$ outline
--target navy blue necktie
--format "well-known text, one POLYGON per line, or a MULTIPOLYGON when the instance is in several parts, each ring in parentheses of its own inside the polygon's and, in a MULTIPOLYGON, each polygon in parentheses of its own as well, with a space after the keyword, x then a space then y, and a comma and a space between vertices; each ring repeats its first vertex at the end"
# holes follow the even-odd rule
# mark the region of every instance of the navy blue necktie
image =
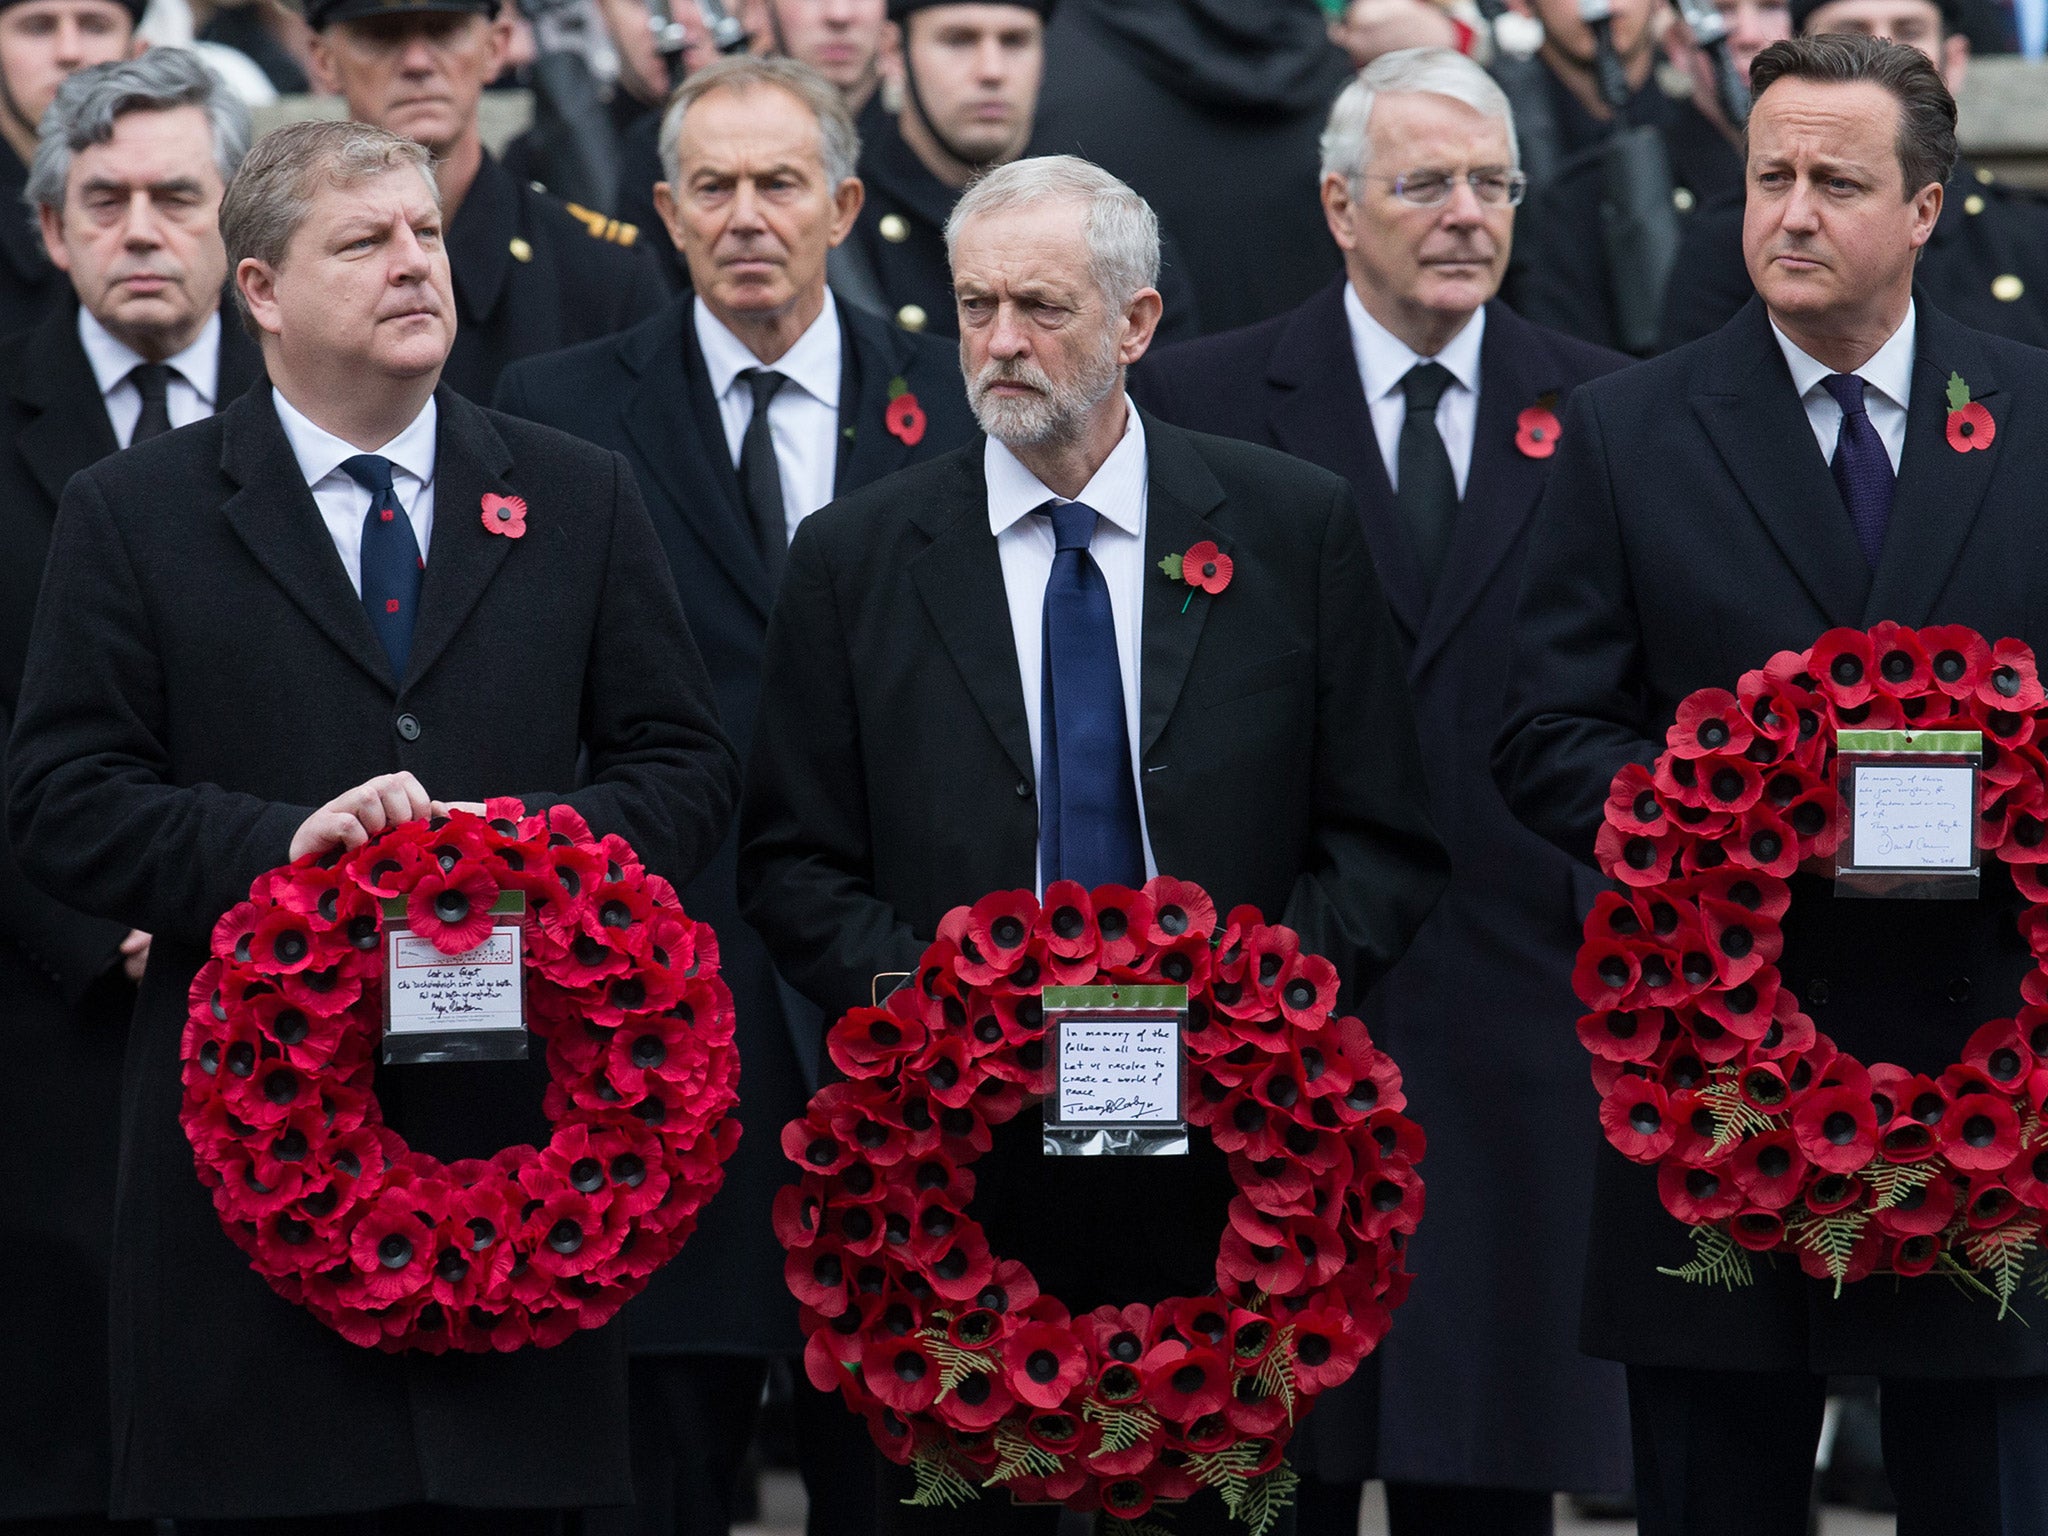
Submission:
POLYGON ((1857 374, 1831 374, 1822 381, 1842 410, 1842 419, 1831 471, 1851 521, 1859 547, 1873 570, 1879 562, 1895 493, 1896 473, 1883 442, 1867 413, 1864 397, 1865 380, 1857 374))
POLYGON ((377 454, 360 454, 347 459, 338 467, 372 494, 361 541, 361 595, 371 623, 390 660, 395 682, 403 680, 411 643, 424 567, 410 520, 399 504, 393 488, 393 467, 391 461, 377 454))
POLYGON ((1048 505, 1057 546, 1044 598, 1039 806, 1042 877, 1046 885, 1065 877, 1090 888, 1108 883, 1141 886, 1145 868, 1113 614, 1107 583, 1087 551, 1099 514, 1081 502, 1048 505))

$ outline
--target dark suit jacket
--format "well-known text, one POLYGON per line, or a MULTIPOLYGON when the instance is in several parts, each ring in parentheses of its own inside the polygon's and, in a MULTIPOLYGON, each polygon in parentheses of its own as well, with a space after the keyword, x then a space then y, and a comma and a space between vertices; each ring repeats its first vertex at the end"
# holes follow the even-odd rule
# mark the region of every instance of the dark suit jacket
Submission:
MULTIPOLYGON (((22 1268, 14 1289, 21 1323, 0 1333, 0 1518, 105 1511, 108 1485, 107 1291, 121 1061, 136 990, 119 971, 117 949, 127 925, 81 914, 47 897, 21 874, 6 838, 0 838, 0 1012, 22 1069, 0 1082, 0 1115, 13 1130, 0 1147, 0 1243, 45 1260, 22 1268)), ((77 336, 75 303, 64 303, 35 329, 0 343, 0 539, 10 556, 0 567, 0 724, 10 725, 60 491, 73 473, 116 451, 100 392, 77 336)), ((221 331, 219 399, 239 397, 261 370, 255 347, 231 317, 221 331)))
MULTIPOLYGON (((622 335, 513 366, 500 384, 499 407, 572 433, 626 456, 656 526, 717 695, 722 723, 741 754, 751 745, 772 591, 742 499, 686 295, 652 320, 622 335)), ((765 1216, 789 1172, 778 1142, 782 1125, 800 1116, 820 1079, 823 1023, 812 1005, 778 982, 767 950, 738 912, 735 836, 681 895, 688 910, 720 934, 721 967, 735 997, 742 1062, 744 1136, 727 1169, 722 1197, 706 1212, 688 1248, 627 1311, 634 1346, 651 1350, 796 1351, 801 1348, 793 1301, 782 1281, 783 1255, 765 1216)), ((838 489, 842 494, 968 441, 976 434, 952 346, 911 335, 841 301, 844 354, 838 489), (892 380, 901 378, 928 414, 925 438, 913 449, 883 426, 892 380)))
MULTIPOLYGON (((1578 858, 1590 861, 1611 777, 1624 763, 1653 761, 1682 698, 1704 686, 1728 687, 1781 650, 1802 650, 1833 625, 1964 623, 1988 635, 2048 644, 2048 611, 2039 574, 2048 551, 2037 492, 2048 475, 2048 440, 2028 427, 2048 405, 2048 354, 1958 326, 1920 295, 1909 424, 1886 542, 1875 572, 1865 562, 1758 300, 1717 334, 1575 394, 1535 529, 1514 635, 1518 659, 1493 766, 1510 805, 1532 828, 1578 858), (1945 380, 1958 372, 2000 427, 1991 449, 1957 454, 1945 442, 1945 380)), ((1693 1245, 1655 1196, 1654 1174, 1601 1147, 1583 1341, 1592 1353, 1642 1364, 1956 1377, 2048 1373, 2048 1332, 2023 1326, 1944 1282, 1872 1280, 1846 1288, 1839 1300, 1783 1259, 1740 1292, 1690 1285, 1655 1272, 1687 1261, 1693 1245)), ((1939 1073, 1983 1020, 2012 1012, 2027 963, 2010 882, 1994 861, 1979 903, 1834 900, 1830 885, 1796 876, 1780 973, 1819 1027, 1855 1056, 1939 1073)))
MULTIPOLYGON (((442 799, 522 794, 530 807, 565 800, 680 885, 705 864, 725 834, 737 776, 697 653, 630 474, 618 457, 439 392, 435 523, 409 668, 396 681, 304 484, 266 388, 259 386, 219 416, 119 455, 78 475, 65 493, 10 752, 9 825, 26 871, 46 889, 86 911, 156 934, 126 1066, 112 1294, 115 1513, 251 1519, 432 1501, 487 1506, 622 1502, 627 1496, 622 1329, 584 1332, 557 1348, 496 1356, 390 1356, 359 1349, 270 1291, 220 1229, 180 1128, 178 1047, 190 978, 205 956, 210 925, 266 869, 284 862, 294 830, 314 806, 378 773, 408 769, 442 799), (476 510, 488 492, 522 495, 531 509, 523 539, 490 537, 476 510)), ((377 1082, 388 1120, 427 1153, 471 1157, 543 1135, 538 1059, 490 1067, 381 1069, 377 1082)))
MULTIPOLYGON (((1204 885, 1223 909, 1246 902, 1301 931, 1303 946, 1331 957, 1354 996, 1394 963, 1442 889, 1446 863, 1430 827, 1399 648, 1348 491, 1334 476, 1259 448, 1183 431, 1148 416, 1149 482, 1141 676, 1141 792, 1159 869, 1204 885), (1211 538, 1237 561, 1224 593, 1194 600, 1150 564, 1211 538)), ((741 899, 784 975, 832 1018, 869 999, 876 974, 912 970, 946 910, 992 891, 1033 886, 1037 843, 1036 777, 997 546, 987 521, 982 444, 977 443, 842 499, 799 528, 771 629, 742 822, 741 899)), ((1204 1137, 1186 1158, 1041 1159, 1035 1109, 998 1130, 995 1150, 977 1165, 977 1212, 998 1252, 1028 1259, 1043 1285, 1078 1311, 1111 1299, 1207 1292, 1230 1185, 1220 1156, 1204 1137)))
POLYGON ((0 142, 0 206, 6 213, 0 220, 0 335, 11 335, 32 328, 54 308, 70 298, 72 291, 68 279, 52 265, 23 200, 28 170, 11 146, 0 142))
POLYGON ((1420 1283, 1378 1356, 1378 1413, 1365 1412, 1376 1389, 1370 1372, 1320 1404, 1306 1431, 1325 1477, 1590 1490, 1628 1486, 1622 1374, 1576 1349, 1582 1255, 1558 1234, 1583 1232, 1589 1221, 1595 1124, 1568 982, 1577 945, 1575 888, 1589 902, 1595 880, 1512 818, 1487 766, 1512 655, 1512 617, 1529 527, 1548 464, 1515 448, 1517 414, 1628 361, 1526 322, 1500 302, 1486 306, 1475 444, 1448 564, 1433 592, 1424 584, 1389 481, 1354 357, 1340 279, 1295 312, 1146 358, 1133 380, 1136 398, 1170 421, 1277 447, 1349 480, 1402 637, 1430 784, 1432 818, 1452 857, 1453 882, 1406 954, 1370 998, 1365 1021, 1401 1064, 1412 1112, 1430 1132, 1429 1217, 1409 1247, 1420 1283), (1502 1266, 1492 1259, 1504 1242, 1545 1262, 1502 1266), (1514 1088, 1474 1093, 1475 1062, 1514 1088))

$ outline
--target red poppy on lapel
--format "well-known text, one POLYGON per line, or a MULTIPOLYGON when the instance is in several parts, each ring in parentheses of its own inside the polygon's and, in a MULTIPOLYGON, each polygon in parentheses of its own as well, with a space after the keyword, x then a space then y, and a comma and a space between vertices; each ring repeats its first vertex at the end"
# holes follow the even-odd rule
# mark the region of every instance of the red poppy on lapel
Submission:
POLYGON ((885 411, 885 428, 908 447, 914 447, 923 440, 927 427, 927 417, 914 393, 910 391, 906 382, 901 376, 891 379, 888 389, 889 403, 885 411))
POLYGON ((1519 412, 1516 421, 1516 448, 1526 456, 1535 459, 1547 459, 1554 454, 1561 431, 1559 420, 1555 413, 1556 394, 1548 391, 1534 405, 1519 412))
POLYGON ((516 496, 506 497, 486 492, 481 503, 483 524, 488 532, 511 538, 521 538, 526 530, 527 504, 523 498, 516 496))
POLYGON ((1968 386, 1959 374, 1952 372, 1947 383, 1946 394, 1949 405, 1946 427, 1947 440, 1954 451, 1963 452, 1989 448, 1996 438, 1996 424, 1985 405, 1971 401, 1968 386))
POLYGON ((1157 564, 1170 580, 1184 582, 1190 587, 1189 602, 1197 589, 1213 595, 1220 594, 1228 587, 1234 575, 1234 562, 1230 556, 1222 553, 1213 541, 1204 540, 1192 545, 1183 555, 1167 555, 1157 564))

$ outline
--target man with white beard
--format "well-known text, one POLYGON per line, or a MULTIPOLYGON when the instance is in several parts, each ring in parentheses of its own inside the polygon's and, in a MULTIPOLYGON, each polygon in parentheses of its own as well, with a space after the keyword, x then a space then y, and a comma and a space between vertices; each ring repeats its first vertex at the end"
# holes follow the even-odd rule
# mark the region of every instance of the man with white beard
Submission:
MULTIPOLYGON (((1425 785, 1399 645, 1345 481, 1269 449, 1173 428, 1130 405, 1123 374, 1148 348, 1160 315, 1157 219, 1130 188, 1085 160, 1054 157, 1013 162, 974 184, 946 227, 969 398, 988 440, 893 475, 826 507, 797 528, 770 633, 741 825, 741 902, 785 978, 833 1019, 870 999, 877 976, 914 971, 943 914, 988 893, 1066 881, 1134 886, 1159 873, 1199 883, 1223 912, 1249 902, 1338 966, 1347 1009, 1399 957, 1442 889, 1448 865, 1427 819, 1425 785), (1206 543, 1207 587, 1170 578, 1159 562, 1206 543)), ((1209 1293, 1232 1184, 1223 1154, 1198 1135, 1187 1157, 1045 1158, 1035 1106, 993 1130, 994 1148, 976 1162, 973 1212, 1001 1257, 1019 1259, 1076 1315, 1094 1306, 1209 1293)), ((921 1533, 1053 1532, 1056 1512, 990 1495, 961 1511, 904 1507, 910 1474, 895 1466, 880 1506, 885 1529, 921 1533)), ((1184 1534, 1224 1529, 1222 1504, 1206 1489, 1176 1518, 1184 1534)))

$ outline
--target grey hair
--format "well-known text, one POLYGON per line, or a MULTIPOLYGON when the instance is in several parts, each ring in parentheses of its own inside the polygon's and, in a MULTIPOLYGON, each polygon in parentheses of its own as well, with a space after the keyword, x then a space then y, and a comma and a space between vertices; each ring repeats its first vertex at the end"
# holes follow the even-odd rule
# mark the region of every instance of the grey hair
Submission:
POLYGON ((1507 130, 1512 168, 1520 170, 1519 144, 1509 99, 1487 71, 1466 56, 1446 47, 1400 49, 1380 56, 1362 70, 1336 98, 1320 139, 1321 177, 1341 176, 1355 195, 1360 187, 1370 150, 1368 128, 1375 101, 1380 94, 1423 93, 1445 96, 1502 122, 1507 130))
POLYGON ((203 109, 210 126, 214 160, 224 185, 232 180, 250 145, 252 129, 247 107, 192 51, 179 47, 151 48, 136 58, 102 64, 80 70, 64 80, 39 126, 39 138, 22 196, 30 208, 62 209, 73 157, 86 148, 111 141, 117 118, 135 111, 167 111, 186 106, 203 109))
POLYGON ((693 73, 672 92, 665 107, 658 135, 658 156, 668 184, 680 191, 679 142, 684 118, 690 108, 707 95, 721 89, 743 92, 764 86, 780 89, 797 98, 814 115, 820 131, 823 167, 832 191, 856 174, 861 146, 854 122, 838 89, 812 68, 791 58, 739 55, 720 59, 693 73))
POLYGON ((1090 162, 1074 156, 1058 155, 1020 159, 992 170, 975 181, 959 199, 947 221, 944 236, 950 264, 961 230, 973 217, 1054 202, 1071 202, 1085 204, 1084 230, 1091 273, 1111 309, 1121 311, 1141 289, 1156 287, 1160 266, 1159 220, 1150 205, 1122 180, 1090 162))

